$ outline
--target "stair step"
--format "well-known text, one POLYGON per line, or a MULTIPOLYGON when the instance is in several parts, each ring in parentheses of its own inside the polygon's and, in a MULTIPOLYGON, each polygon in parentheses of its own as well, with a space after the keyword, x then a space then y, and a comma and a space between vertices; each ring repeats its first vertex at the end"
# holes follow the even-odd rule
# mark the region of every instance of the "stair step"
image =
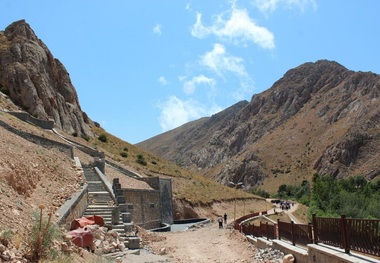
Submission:
POLYGON ((134 223, 123 223, 121 212, 119 218, 119 224, 115 225, 112 225, 112 218, 113 209, 117 208, 114 204, 114 200, 111 194, 107 190, 103 182, 93 168, 89 166, 84 166, 83 168, 84 176, 86 179, 88 186, 89 204, 82 216, 92 216, 94 215, 101 216, 107 225, 111 225, 113 230, 115 230, 119 235, 120 238, 127 248, 128 246, 128 238, 126 235, 125 229, 133 229, 134 223))

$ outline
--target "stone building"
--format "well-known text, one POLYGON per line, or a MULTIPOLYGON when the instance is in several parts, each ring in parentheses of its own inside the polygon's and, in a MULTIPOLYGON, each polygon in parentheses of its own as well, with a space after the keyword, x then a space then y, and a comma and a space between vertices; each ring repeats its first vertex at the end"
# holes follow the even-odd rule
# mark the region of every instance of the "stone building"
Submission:
POLYGON ((147 229, 157 228, 165 224, 172 224, 173 222, 172 184, 171 179, 164 179, 157 177, 150 177, 146 178, 135 178, 137 180, 146 182, 150 187, 149 189, 144 189, 128 188, 125 186, 121 186, 118 178, 113 180, 113 186, 115 195, 119 206, 126 206, 128 213, 130 213, 133 223, 147 229))

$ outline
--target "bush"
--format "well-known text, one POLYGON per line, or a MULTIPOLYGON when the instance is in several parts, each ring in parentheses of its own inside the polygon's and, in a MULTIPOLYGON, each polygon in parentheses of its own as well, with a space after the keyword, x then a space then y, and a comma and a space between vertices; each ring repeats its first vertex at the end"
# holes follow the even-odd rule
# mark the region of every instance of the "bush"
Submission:
POLYGON ((99 136, 98 139, 99 140, 105 143, 108 141, 106 140, 108 140, 106 135, 104 134, 103 134, 99 136))
POLYGON ((147 164, 147 163, 143 155, 142 154, 138 154, 137 157, 136 162, 142 165, 146 166, 147 164))
POLYGON ((266 191, 262 189, 255 188, 251 190, 252 194, 254 194, 260 196, 264 198, 269 198, 270 196, 270 194, 266 191))
POLYGON ((84 134, 82 134, 81 137, 88 142, 90 139, 90 137, 88 135, 84 134))
POLYGON ((121 152, 120 154, 123 158, 127 158, 128 156, 129 155, 125 152, 121 152))
POLYGON ((35 220, 31 230, 28 236, 28 241, 30 248, 30 256, 33 262, 39 262, 40 259, 47 258, 48 254, 52 254, 51 246, 53 245, 53 240, 61 236, 60 230, 56 225, 52 224, 52 217, 54 213, 53 209, 48 210, 48 217, 47 221, 43 217, 43 211, 45 208, 44 204, 39 206, 40 212, 35 214, 35 220))
POLYGON ((123 150, 124 151, 128 152, 128 148, 126 147, 124 147, 123 150))

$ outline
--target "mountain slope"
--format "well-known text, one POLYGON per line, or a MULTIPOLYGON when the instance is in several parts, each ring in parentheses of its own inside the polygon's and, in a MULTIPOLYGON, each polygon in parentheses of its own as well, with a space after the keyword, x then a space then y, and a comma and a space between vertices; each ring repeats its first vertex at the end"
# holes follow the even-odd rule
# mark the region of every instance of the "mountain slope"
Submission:
MULTIPOLYGON (((199 150, 203 143, 212 140, 215 131, 218 131, 228 126, 228 122, 244 107, 249 103, 246 101, 240 101, 234 105, 210 117, 206 117, 195 121, 190 122, 175 129, 164 133, 144 141, 138 144, 137 145, 143 148, 150 149, 158 155, 182 165, 187 166, 191 163, 188 161, 195 157, 192 152, 199 150)), ((202 160, 198 160, 197 164, 199 165, 202 160)), ((204 163, 203 166, 208 165, 204 163)))
POLYGON ((46 46, 35 34, 29 25, 24 20, 20 20, 9 25, 5 30, 0 32, 0 90, 8 95, 14 103, 35 117, 41 119, 46 120, 50 119, 54 120, 56 126, 71 134, 72 133, 89 136, 91 133, 90 126, 92 122, 88 117, 81 109, 76 91, 72 84, 68 73, 62 63, 54 57, 46 46))
MULTIPOLYGON (((258 186, 262 185, 273 193, 281 183, 298 183, 305 179, 309 179, 314 172, 342 177, 357 175, 363 175, 370 179, 378 178, 380 158, 380 111, 379 105, 380 85, 380 76, 376 74, 350 71, 336 62, 321 60, 314 63, 306 63, 290 70, 268 90, 254 96, 250 103, 229 118, 225 127, 215 130, 203 130, 200 125, 191 129, 203 134, 203 140, 199 138, 197 145, 191 138, 185 139, 192 131, 181 130, 183 139, 171 156, 165 155, 170 160, 176 161, 181 160, 181 165, 202 170, 203 174, 214 178, 225 185, 229 181, 242 181, 245 185, 258 186)), ((149 145, 142 141, 141 146, 158 154, 165 145, 166 151, 175 142, 167 141, 160 146, 160 135, 149 141, 149 145)))

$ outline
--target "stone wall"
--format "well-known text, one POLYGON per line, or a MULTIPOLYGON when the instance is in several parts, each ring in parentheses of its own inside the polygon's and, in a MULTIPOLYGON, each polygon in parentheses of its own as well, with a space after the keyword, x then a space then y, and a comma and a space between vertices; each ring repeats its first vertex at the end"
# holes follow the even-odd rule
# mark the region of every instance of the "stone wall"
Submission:
POLYGON ((32 117, 29 113, 25 112, 16 112, 8 111, 8 113, 26 122, 28 122, 40 127, 44 129, 53 129, 55 124, 53 120, 43 120, 32 117))
POLYGON ((42 146, 49 149, 54 148, 55 148, 66 154, 71 158, 73 159, 74 157, 74 151, 72 146, 62 143, 55 141, 36 135, 19 130, 14 128, 6 123, 2 121, 0 121, 0 126, 13 133, 31 142, 42 146))
POLYGON ((133 172, 122 167, 118 165, 113 162, 106 160, 105 159, 105 163, 120 171, 124 174, 130 177, 136 178, 140 178, 141 176, 133 172))
POLYGON ((164 179, 160 178, 159 182, 160 188, 161 212, 162 223, 173 224, 173 203, 172 188, 172 184, 171 179, 164 179))
POLYGON ((61 225, 65 227, 65 229, 69 230, 70 228, 71 223, 74 219, 82 217, 82 216, 88 205, 88 186, 87 184, 83 186, 81 190, 76 193, 59 208, 58 212, 59 216, 57 222, 60 226, 61 225))
POLYGON ((128 212, 131 213, 132 219, 135 224, 147 229, 158 228, 161 223, 161 215, 160 192, 157 190, 152 190, 130 189, 123 189, 124 194, 126 203, 131 204, 130 208, 128 212))

